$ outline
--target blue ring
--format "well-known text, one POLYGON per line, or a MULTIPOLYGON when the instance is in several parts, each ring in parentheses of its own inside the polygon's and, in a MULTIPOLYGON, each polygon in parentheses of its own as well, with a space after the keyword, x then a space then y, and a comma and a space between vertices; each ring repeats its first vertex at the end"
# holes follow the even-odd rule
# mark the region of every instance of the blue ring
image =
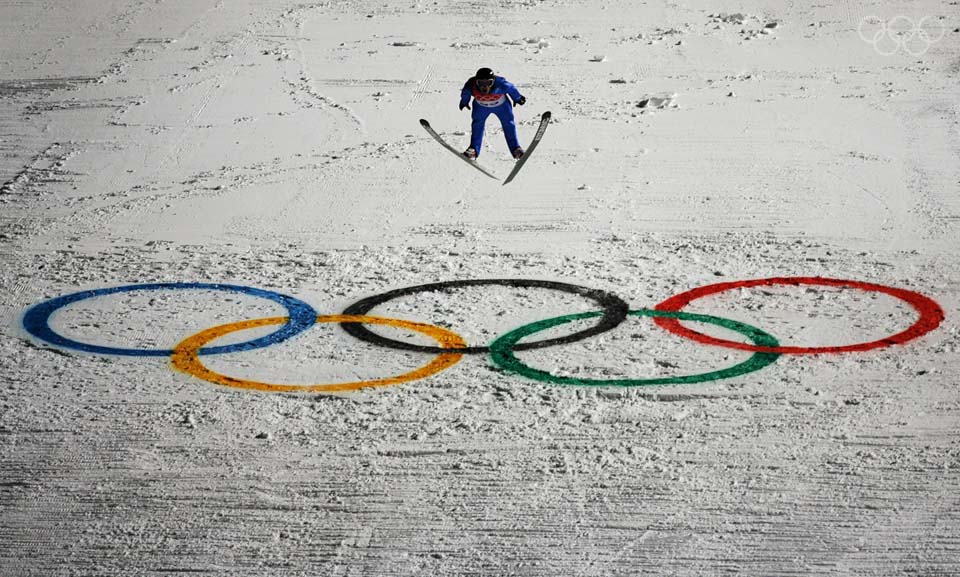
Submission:
POLYGON ((32 306, 25 312, 22 323, 24 328, 34 337, 59 347, 100 354, 131 356, 170 356, 174 349, 128 349, 89 344, 69 339, 58 334, 49 325, 50 317, 59 309, 79 301, 100 296, 141 290, 194 289, 235 292, 267 299, 280 304, 287 309, 289 320, 278 331, 248 342, 200 349, 199 354, 219 354, 250 350, 277 344, 302 332, 314 324, 318 314, 309 304, 289 296, 265 290, 237 285, 202 283, 151 283, 127 285, 79 292, 54 298, 32 306))

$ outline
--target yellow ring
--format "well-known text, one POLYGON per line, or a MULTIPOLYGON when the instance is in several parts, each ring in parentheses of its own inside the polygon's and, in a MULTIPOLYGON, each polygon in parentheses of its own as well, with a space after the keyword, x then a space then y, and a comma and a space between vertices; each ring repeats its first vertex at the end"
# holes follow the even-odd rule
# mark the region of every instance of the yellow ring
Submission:
MULTIPOLYGON (((214 383, 231 387, 273 392, 339 392, 356 390, 361 388, 389 386, 424 378, 456 364, 464 355, 456 353, 442 353, 426 365, 407 373, 383 379, 346 383, 308 385, 287 385, 266 383, 234 378, 210 370, 200 361, 198 352, 206 344, 220 337, 238 331, 258 327, 288 323, 288 317, 272 317, 238 322, 219 326, 204 330, 184 340, 175 347, 172 356, 172 364, 177 370, 214 383)), ((385 325, 409 329, 432 337, 444 348, 454 349, 467 347, 466 342, 457 334, 436 326, 402 320, 360 315, 321 315, 316 318, 316 323, 361 323, 385 325)))

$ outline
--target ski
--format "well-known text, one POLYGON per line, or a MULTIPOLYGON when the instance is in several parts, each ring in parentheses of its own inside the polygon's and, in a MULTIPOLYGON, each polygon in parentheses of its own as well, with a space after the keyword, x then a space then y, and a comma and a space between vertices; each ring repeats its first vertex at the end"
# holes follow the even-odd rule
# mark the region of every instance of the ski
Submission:
POLYGON ((427 132, 438 142, 445 148, 459 158, 487 176, 496 180, 500 179, 488 170, 480 165, 476 160, 469 159, 460 152, 455 149, 440 136, 431 126, 428 121, 424 119, 420 119, 420 123, 427 132))
POLYGON ((535 135, 532 142, 526 150, 524 154, 516 163, 513 169, 503 183, 505 185, 512 181, 535 149, 543 136, 551 118, 551 112, 547 111, 542 114, 541 118, 541 122, 535 135))

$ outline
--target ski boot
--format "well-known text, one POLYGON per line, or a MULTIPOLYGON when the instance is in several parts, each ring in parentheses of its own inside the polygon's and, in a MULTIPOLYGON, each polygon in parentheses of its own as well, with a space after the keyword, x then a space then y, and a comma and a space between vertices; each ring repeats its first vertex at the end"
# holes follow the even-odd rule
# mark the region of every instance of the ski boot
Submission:
POLYGON ((514 149, 513 148, 512 154, 514 159, 518 160, 523 157, 525 153, 524 149, 522 147, 518 147, 514 149))
POLYGON ((467 159, 472 161, 476 159, 478 155, 476 149, 469 147, 462 153, 467 159))

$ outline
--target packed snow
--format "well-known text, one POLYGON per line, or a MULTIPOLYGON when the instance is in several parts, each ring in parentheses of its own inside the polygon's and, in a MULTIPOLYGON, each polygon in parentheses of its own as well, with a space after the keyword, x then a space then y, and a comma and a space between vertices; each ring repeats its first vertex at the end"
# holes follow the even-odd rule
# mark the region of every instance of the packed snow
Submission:
MULTIPOLYGON (((0 575, 449 576, 754 575, 960 575, 960 8, 951 0, 798 3, 767 0, 436 2, 149 0, 37 1, 0 4, 0 247, 0 575), (515 83, 528 101, 515 109, 521 144, 528 145, 546 110, 553 121, 515 180, 504 187, 451 156, 418 125, 423 117, 458 151, 469 143, 470 115, 456 106, 463 83, 484 65, 515 83), (687 300, 679 326, 699 332, 701 341, 666 329, 669 298, 720 282, 724 290, 687 300), (375 337, 360 339, 340 325, 352 304, 396 290, 363 314, 391 320, 363 325, 375 337), (504 339, 521 326, 533 331, 505 349, 504 339), (456 281, 440 291, 417 287, 456 281)), ((502 178, 513 166, 498 122, 490 120, 480 162, 502 178)))

